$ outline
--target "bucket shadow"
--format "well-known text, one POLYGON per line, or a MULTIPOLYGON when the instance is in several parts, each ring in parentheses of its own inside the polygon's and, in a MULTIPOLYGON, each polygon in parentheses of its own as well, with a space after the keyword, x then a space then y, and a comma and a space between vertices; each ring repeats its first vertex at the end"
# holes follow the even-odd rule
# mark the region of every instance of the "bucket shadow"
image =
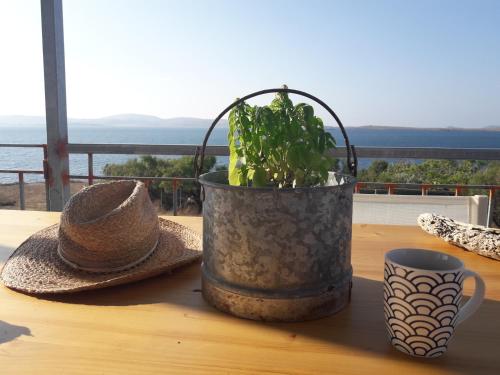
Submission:
POLYGON ((23 335, 32 336, 29 328, 22 326, 13 325, 1 320, 0 321, 0 344, 10 341, 14 340, 19 337, 23 335))
POLYGON ((500 314, 500 301, 485 300, 480 308, 472 318, 459 326, 447 354, 435 359, 421 359, 408 356, 393 349, 386 337, 383 309, 383 282, 355 276, 353 282, 352 300, 348 307, 334 316, 302 323, 271 323, 259 322, 232 317, 213 308, 206 303, 201 295, 200 264, 196 263, 174 271, 175 275, 164 275, 134 283, 97 290, 67 295, 43 296, 44 299, 66 303, 100 306, 123 306, 153 304, 169 304, 180 305, 190 310, 190 315, 194 311, 204 315, 209 320, 223 320, 232 319, 239 324, 244 324, 248 326, 282 331, 292 340, 302 337, 306 337, 363 351, 378 358, 384 358, 394 362, 409 361, 417 367, 427 370, 444 367, 460 374, 469 375, 478 374, 478 369, 471 370, 467 358, 474 357, 476 364, 479 360, 485 367, 480 369, 486 373, 490 370, 494 372, 493 366, 497 363, 498 349, 495 345, 497 341, 496 335, 500 332, 500 319, 496 319, 500 314), (477 322, 489 322, 486 324, 477 324, 477 322))

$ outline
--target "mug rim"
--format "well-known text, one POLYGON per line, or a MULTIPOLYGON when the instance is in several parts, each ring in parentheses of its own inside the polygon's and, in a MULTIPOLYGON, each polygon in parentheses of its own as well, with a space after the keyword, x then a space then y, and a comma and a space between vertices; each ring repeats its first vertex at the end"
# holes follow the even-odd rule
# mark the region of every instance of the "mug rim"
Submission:
POLYGON ((418 248, 395 248, 397 249, 392 249, 388 251, 384 254, 384 260, 389 261, 394 264, 404 268, 422 272, 422 271, 427 272, 433 272, 450 273, 459 271, 463 271, 465 268, 464 262, 460 259, 454 256, 440 251, 418 248), (400 263, 390 258, 390 255, 404 251, 408 251, 406 250, 411 250, 421 252, 446 255, 448 257, 452 259, 460 264, 460 266, 455 268, 449 269, 435 269, 421 268, 409 266, 400 263))

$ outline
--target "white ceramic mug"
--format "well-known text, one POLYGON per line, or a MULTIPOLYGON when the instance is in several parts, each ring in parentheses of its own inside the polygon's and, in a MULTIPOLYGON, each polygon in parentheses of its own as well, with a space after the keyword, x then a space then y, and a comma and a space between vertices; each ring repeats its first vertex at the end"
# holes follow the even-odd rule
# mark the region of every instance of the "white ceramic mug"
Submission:
POLYGON ((411 355, 421 357, 437 357, 444 353, 457 325, 465 320, 475 312, 484 299, 485 286, 481 277, 472 271, 465 269, 462 261, 450 255, 434 251, 419 249, 395 249, 386 253, 385 258, 384 283, 384 310, 387 332, 392 345, 397 349, 411 355), (464 306, 460 306, 463 289, 463 280, 468 277, 474 277, 476 285, 475 292, 471 298, 464 306))

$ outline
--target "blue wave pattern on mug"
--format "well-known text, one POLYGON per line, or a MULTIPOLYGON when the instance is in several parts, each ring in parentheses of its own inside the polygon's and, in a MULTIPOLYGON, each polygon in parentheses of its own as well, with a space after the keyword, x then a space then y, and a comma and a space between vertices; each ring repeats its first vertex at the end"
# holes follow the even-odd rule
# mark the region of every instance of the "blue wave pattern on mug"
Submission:
POLYGON ((431 357, 437 357, 445 352, 448 342, 454 331, 458 317, 458 313, 462 296, 463 272, 437 273, 427 274, 417 271, 409 271, 386 262, 384 273, 384 311, 389 339, 393 345, 402 351, 414 356, 431 357))

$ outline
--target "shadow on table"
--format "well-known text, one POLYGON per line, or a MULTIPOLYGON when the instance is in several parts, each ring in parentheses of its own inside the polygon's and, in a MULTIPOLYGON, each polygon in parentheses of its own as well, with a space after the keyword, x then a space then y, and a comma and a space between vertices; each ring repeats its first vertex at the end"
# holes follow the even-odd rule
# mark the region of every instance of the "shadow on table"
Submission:
POLYGON ((67 303, 103 306, 116 306, 154 304, 169 304, 182 305, 191 311, 197 311, 208 320, 233 319, 239 323, 262 328, 262 324, 269 328, 283 331, 292 341, 301 336, 365 351, 367 355, 387 358, 393 361, 411 361, 417 367, 428 369, 443 367, 465 375, 489 372, 497 361, 498 349, 495 345, 498 341, 496 337, 500 331, 500 301, 486 300, 475 315, 458 327, 455 340, 451 340, 449 352, 438 359, 419 359, 408 356, 393 349, 386 339, 383 311, 383 282, 354 276, 351 303, 347 308, 334 316, 304 323, 265 323, 238 319, 219 312, 208 305, 201 296, 200 267, 199 263, 174 271, 175 275, 165 275, 130 284, 69 295, 52 296, 44 299, 67 303), (470 369, 471 364, 466 361, 472 357, 475 363, 482 363, 481 368, 470 369), (478 324, 483 321, 488 324, 478 324))
POLYGON ((13 325, 1 320, 0 321, 0 344, 13 340, 23 335, 32 336, 29 328, 22 326, 13 325))

